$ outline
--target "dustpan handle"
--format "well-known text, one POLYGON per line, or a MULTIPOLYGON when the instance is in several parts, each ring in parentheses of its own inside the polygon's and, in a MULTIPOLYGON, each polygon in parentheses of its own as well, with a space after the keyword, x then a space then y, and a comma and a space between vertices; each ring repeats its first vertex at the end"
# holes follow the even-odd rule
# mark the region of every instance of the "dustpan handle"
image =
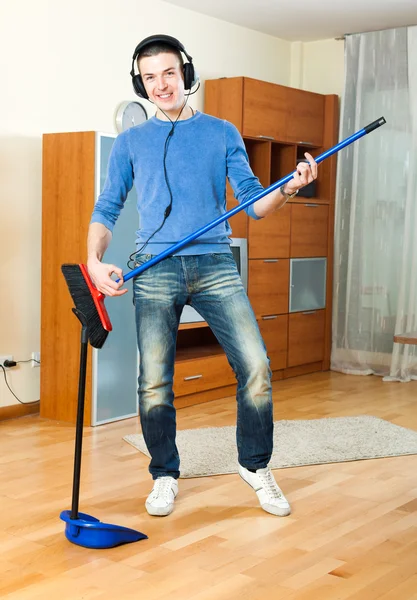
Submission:
POLYGON ((73 479, 72 500, 71 513, 70 518, 73 520, 78 518, 81 466, 83 431, 85 396, 88 346, 88 336, 87 321, 83 313, 74 308, 72 310, 82 324, 81 335, 80 360, 79 377, 77 415, 76 422, 76 437, 75 442, 74 465, 73 479))

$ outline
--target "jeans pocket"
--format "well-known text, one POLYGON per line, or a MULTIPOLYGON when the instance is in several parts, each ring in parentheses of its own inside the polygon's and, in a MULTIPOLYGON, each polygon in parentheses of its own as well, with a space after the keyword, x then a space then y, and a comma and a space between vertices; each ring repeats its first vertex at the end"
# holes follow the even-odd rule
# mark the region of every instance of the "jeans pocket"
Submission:
POLYGON ((212 253, 211 255, 216 262, 222 264, 235 264, 235 261, 232 253, 225 252, 223 253, 212 253))
POLYGON ((151 254, 136 254, 135 259, 135 267, 141 266, 142 265, 149 261, 151 257, 151 254))

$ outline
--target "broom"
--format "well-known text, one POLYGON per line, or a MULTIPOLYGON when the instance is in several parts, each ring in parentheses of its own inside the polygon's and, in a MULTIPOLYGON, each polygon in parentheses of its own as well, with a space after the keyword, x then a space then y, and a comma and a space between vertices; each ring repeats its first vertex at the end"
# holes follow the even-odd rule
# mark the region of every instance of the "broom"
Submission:
MULTIPOLYGON (((104 302, 105 295, 97 290, 89 277, 87 267, 82 264, 66 264, 61 267, 77 310, 85 315, 88 325, 88 335, 91 345, 96 348, 100 348, 104 345, 108 334, 112 329, 111 323, 104 302)), ((171 255, 198 237, 242 210, 289 181, 293 178, 294 171, 263 190, 252 198, 243 202, 216 219, 159 254, 140 266, 127 273, 124 277, 124 281, 131 279, 142 272, 171 255)), ((381 117, 324 152, 315 159, 317 164, 369 133, 386 123, 385 117, 381 117)))

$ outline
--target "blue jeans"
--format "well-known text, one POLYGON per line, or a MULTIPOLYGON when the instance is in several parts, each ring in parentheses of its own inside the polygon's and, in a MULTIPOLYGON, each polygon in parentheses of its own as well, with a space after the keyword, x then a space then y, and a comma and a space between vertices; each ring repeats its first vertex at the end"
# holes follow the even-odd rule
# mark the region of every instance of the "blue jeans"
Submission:
MULTIPOLYGON (((173 380, 177 333, 183 305, 189 304, 196 309, 207 322, 224 350, 237 378, 237 443, 239 464, 249 469, 257 469, 266 467, 272 455, 273 419, 271 388, 271 373, 265 347, 255 317, 244 289, 232 254, 224 253, 169 257, 135 277, 133 286, 138 345, 140 358, 138 395, 140 417, 143 435, 151 457, 149 470, 153 478, 169 475, 175 478, 179 477, 180 460, 176 443, 176 411, 174 407, 173 380)), ((136 256, 136 265, 142 264, 152 257, 148 254, 141 254, 136 256)))

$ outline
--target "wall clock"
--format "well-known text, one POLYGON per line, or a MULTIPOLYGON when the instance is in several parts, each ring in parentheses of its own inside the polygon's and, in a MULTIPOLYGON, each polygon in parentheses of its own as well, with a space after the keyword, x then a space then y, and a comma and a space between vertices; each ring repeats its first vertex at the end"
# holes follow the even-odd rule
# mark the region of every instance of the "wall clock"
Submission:
POLYGON ((145 107, 140 102, 134 101, 125 101, 120 104, 117 110, 115 118, 116 128, 119 133, 124 131, 131 127, 136 126, 144 122, 148 119, 147 113, 145 107))

